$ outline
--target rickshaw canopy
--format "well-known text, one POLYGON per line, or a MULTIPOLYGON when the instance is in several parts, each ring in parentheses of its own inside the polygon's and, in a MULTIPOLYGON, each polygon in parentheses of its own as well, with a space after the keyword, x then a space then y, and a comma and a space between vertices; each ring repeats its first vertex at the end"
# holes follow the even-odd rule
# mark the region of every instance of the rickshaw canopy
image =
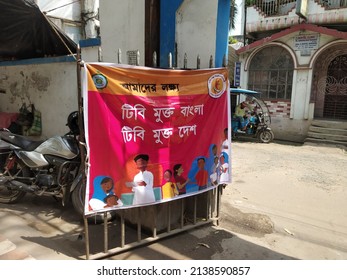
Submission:
POLYGON ((254 95, 258 95, 261 93, 259 92, 246 89, 238 88, 230 88, 230 93, 233 94, 243 94, 254 95))

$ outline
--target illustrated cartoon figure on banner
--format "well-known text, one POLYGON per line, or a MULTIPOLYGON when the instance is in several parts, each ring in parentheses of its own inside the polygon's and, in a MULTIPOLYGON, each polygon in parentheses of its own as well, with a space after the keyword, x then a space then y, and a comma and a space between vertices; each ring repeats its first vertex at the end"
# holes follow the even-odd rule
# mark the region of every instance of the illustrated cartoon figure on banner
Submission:
POLYGON ((223 175, 223 182, 219 182, 223 185, 224 189, 229 182, 230 182, 230 178, 231 156, 231 143, 229 139, 228 138, 228 128, 225 128, 224 131, 224 136, 221 148, 221 154, 222 156, 224 152, 225 153, 224 156, 223 161, 224 159, 224 164, 228 164, 228 169, 226 173, 226 174, 223 175))
POLYGON ((94 179, 94 192, 92 197, 89 201, 89 205, 92 210, 97 210, 102 209, 108 207, 117 206, 121 206, 124 204, 117 198, 117 200, 112 203, 110 199, 107 204, 106 199, 109 195, 114 195, 114 183, 112 178, 107 176, 99 176, 94 179))
POLYGON ((229 152, 230 154, 230 150, 231 144, 228 138, 228 128, 225 128, 223 132, 224 132, 224 136, 221 148, 221 153, 224 152, 229 156, 227 157, 230 157, 229 152))
POLYGON ((215 156, 214 159, 213 165, 212 165, 210 177, 211 183, 212 185, 217 186, 219 181, 220 171, 219 164, 219 160, 218 156, 215 156))
POLYGON ((136 164, 136 168, 140 171, 134 177, 133 182, 127 182, 127 186, 132 188, 133 193, 134 191, 133 205, 152 203, 155 202, 155 197, 153 189, 153 173, 147 170, 148 160, 149 162, 149 156, 146 154, 140 154, 135 156, 134 160, 136 164))
POLYGON ((215 144, 211 144, 209 148, 209 155, 207 159, 206 160, 206 169, 210 174, 212 169, 212 168, 214 164, 214 158, 219 155, 216 154, 218 154, 217 145, 215 144))
POLYGON ((107 195, 104 199, 104 203, 106 204, 104 207, 104 208, 109 207, 123 206, 123 202, 119 199, 117 195, 113 194, 111 194, 107 195))
POLYGON ((220 158, 220 176, 219 183, 224 185, 222 186, 225 187, 228 182, 229 184, 229 170, 228 155, 224 152, 222 152, 220 158))
POLYGON ((163 176, 165 183, 162 187, 162 198, 165 199, 172 198, 178 195, 179 193, 179 192, 175 183, 173 182, 172 181, 172 171, 168 169, 164 172, 163 176))
POLYGON ((206 189, 208 185, 208 179, 209 177, 208 172, 205 168, 205 163, 206 161, 204 157, 201 157, 197 159, 198 167, 199 169, 195 176, 196 181, 199 189, 200 190, 206 189))
POLYGON ((174 174, 174 179, 176 183, 179 193, 179 195, 186 194, 186 185, 190 182, 190 178, 186 178, 182 175, 184 171, 182 164, 177 164, 173 166, 174 174))

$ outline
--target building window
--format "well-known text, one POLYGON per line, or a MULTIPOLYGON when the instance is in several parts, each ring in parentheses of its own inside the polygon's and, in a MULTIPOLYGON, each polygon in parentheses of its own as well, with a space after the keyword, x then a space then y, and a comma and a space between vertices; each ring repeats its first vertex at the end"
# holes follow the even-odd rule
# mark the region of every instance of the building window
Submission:
POLYGON ((254 57, 251 62, 249 70, 248 89, 254 90, 262 93, 263 98, 268 99, 273 99, 290 100, 292 91, 293 73, 294 66, 293 61, 289 53, 284 48, 276 46, 270 46, 272 47, 267 47, 258 52, 254 57))

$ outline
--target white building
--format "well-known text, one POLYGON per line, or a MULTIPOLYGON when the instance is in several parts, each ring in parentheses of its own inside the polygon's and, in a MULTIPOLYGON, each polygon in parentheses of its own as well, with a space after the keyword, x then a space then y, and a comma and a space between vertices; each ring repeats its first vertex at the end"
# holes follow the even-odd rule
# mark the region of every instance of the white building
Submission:
MULTIPOLYGON (((248 44, 237 51, 242 64, 241 81, 241 87, 260 91, 270 108, 272 119, 272 126, 276 138, 302 142, 309 138, 316 141, 333 140, 330 135, 336 132, 321 131, 320 137, 317 133, 319 129, 313 126, 327 126, 332 128, 335 122, 347 121, 347 1, 332 1, 310 0, 293 1, 287 0, 255 0, 247 7, 246 20, 246 35, 248 44), (327 123, 317 122, 322 119, 334 121, 327 123)), ((347 133, 343 132, 338 136, 334 137, 335 141, 347 144, 347 133)))

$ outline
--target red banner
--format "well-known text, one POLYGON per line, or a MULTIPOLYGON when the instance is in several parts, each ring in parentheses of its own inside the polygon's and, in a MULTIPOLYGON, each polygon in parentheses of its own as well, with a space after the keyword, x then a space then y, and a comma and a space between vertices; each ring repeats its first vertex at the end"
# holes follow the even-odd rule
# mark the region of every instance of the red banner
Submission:
POLYGON ((86 64, 86 89, 84 93, 84 111, 89 164, 87 179, 86 206, 85 213, 98 212, 118 208, 138 206, 164 202, 205 191, 215 187, 220 183, 230 183, 230 146, 226 129, 230 126, 228 111, 229 93, 228 73, 225 68, 202 70, 166 70, 142 67, 134 67, 99 63, 101 64, 86 64))

